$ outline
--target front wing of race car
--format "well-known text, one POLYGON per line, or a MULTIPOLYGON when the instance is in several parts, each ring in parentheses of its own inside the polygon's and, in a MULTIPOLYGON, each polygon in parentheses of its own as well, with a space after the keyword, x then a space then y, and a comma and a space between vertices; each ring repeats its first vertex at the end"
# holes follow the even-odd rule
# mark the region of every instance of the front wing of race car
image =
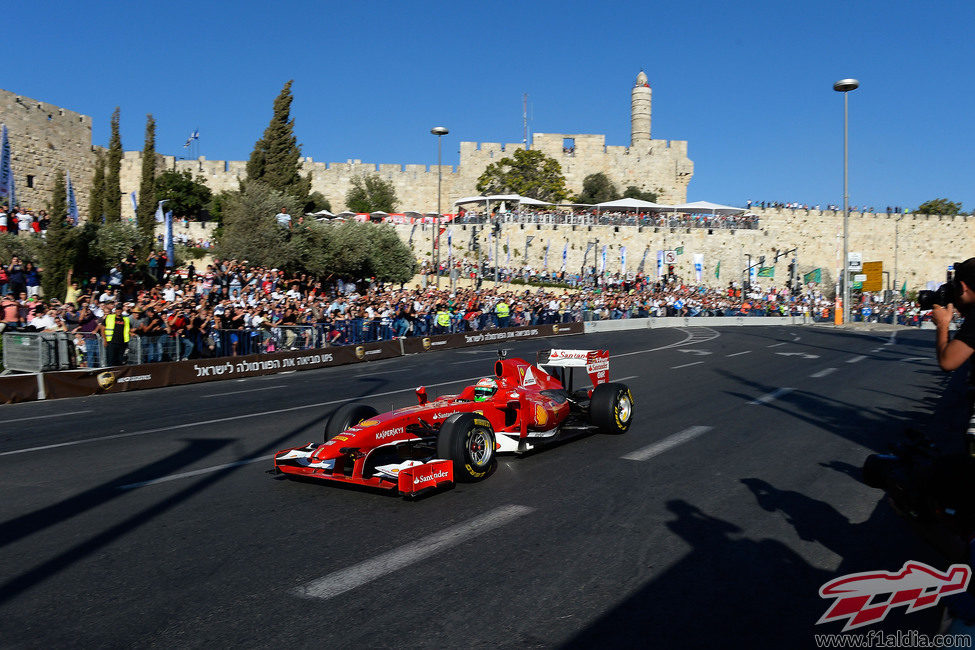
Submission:
POLYGON ((274 457, 275 471, 287 475, 397 491, 400 495, 412 497, 428 491, 453 485, 453 464, 450 460, 436 459, 425 461, 408 460, 402 463, 376 466, 369 476, 364 475, 365 455, 353 452, 342 458, 320 461, 310 458, 320 444, 311 443, 307 446, 279 451, 274 457))

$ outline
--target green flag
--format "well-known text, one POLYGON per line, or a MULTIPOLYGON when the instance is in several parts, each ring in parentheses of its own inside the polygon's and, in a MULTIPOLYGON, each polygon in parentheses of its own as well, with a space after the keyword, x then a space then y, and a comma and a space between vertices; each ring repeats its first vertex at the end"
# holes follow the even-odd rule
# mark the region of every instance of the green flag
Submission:
POLYGON ((683 255, 684 251, 684 247, 683 246, 679 246, 681 247, 676 248, 676 255, 683 255))
POLYGON ((761 277, 774 278, 774 267, 760 267, 756 276, 761 277))
POLYGON ((720 261, 717 262, 715 273, 715 278, 718 279, 720 278, 720 261))
POLYGON ((900 293, 901 297, 905 297, 906 295, 906 281, 904 281, 904 282, 901 289, 900 288, 900 293))
POLYGON ((818 268, 806 274, 804 274, 803 279, 804 283, 808 283, 812 282, 817 283, 822 283, 822 269, 818 268))

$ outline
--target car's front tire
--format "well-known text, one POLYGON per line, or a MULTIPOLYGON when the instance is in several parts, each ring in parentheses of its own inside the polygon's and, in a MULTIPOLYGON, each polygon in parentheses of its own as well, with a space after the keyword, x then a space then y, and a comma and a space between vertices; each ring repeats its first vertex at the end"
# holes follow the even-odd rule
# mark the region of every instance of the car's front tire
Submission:
POLYGON ((496 466, 496 446, 493 428, 488 420, 480 414, 468 413, 453 414, 445 420, 438 433, 437 446, 437 457, 453 461, 454 482, 473 482, 481 480, 489 476, 496 466))
POLYGON ((326 423, 324 433, 324 441, 326 442, 335 436, 358 424, 363 421, 376 416, 379 412, 374 408, 365 404, 352 402, 345 404, 335 411, 326 423))
POLYGON ((616 434, 623 434, 630 428, 633 418, 633 406, 634 402, 631 391, 626 385, 617 383, 607 383, 596 386, 592 394, 590 402, 590 421, 601 433, 616 434))

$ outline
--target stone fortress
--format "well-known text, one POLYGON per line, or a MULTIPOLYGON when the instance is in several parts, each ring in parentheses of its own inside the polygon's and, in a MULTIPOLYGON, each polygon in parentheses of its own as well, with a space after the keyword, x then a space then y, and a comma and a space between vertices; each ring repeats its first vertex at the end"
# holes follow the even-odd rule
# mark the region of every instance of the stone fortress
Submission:
MULTIPOLYGON (((502 265, 509 259, 503 245, 511 247, 511 265, 529 264, 540 269, 548 246, 548 269, 560 269, 563 246, 569 243, 567 272, 579 273, 588 242, 597 242, 596 254, 607 245, 607 273, 620 272, 620 246, 627 247, 626 271, 635 271, 646 253, 645 272, 652 275, 656 269, 656 250, 683 248, 684 254, 676 259, 675 272, 686 279, 694 279, 693 254, 704 255, 703 283, 725 287, 730 280, 740 280, 747 256, 766 256, 769 266, 776 251, 797 248, 800 273, 822 268, 824 283, 831 285, 838 269, 842 212, 780 209, 752 210, 760 216, 760 229, 739 231, 621 226, 506 224, 500 236, 502 265), (526 253, 526 235, 535 237, 526 253), (720 278, 714 275, 720 262, 720 278)), ((531 146, 560 161, 570 192, 580 192, 584 176, 602 171, 622 190, 631 184, 658 193, 658 203, 684 203, 694 166, 687 156, 687 141, 654 140, 651 135, 652 95, 645 73, 640 72, 631 91, 631 141, 629 146, 605 145, 605 135, 534 133, 531 146)), ((65 167, 71 173, 80 209, 85 217, 96 149, 91 143, 91 117, 0 89, 0 121, 8 126, 19 203, 35 209, 45 208, 52 194, 54 174, 65 167)), ((943 281, 947 264, 975 255, 971 245, 975 217, 938 217, 853 213, 850 219, 851 251, 861 252, 863 261, 881 261, 892 276, 896 265, 898 285, 906 280, 909 288, 923 288, 925 281, 943 281)), ((436 211, 438 168, 434 165, 365 164, 358 160, 327 164, 303 158, 303 171, 312 173, 312 187, 330 199, 334 211, 341 211, 351 179, 356 175, 377 174, 393 183, 399 200, 398 210, 436 211)), ((457 197, 476 195, 476 182, 485 167, 525 145, 521 144, 461 142, 459 167, 443 166, 443 208, 448 213, 457 197)), ((234 190, 245 175, 245 161, 184 160, 161 155, 156 168, 185 170, 202 177, 213 191, 234 190)), ((141 151, 128 151, 122 160, 121 180, 123 217, 134 217, 129 194, 138 189, 141 170, 141 151)), ((420 260, 430 260, 432 227, 397 226, 403 239, 411 242, 420 260)), ((472 226, 451 226, 454 257, 475 257, 469 250, 472 226)), ((782 258, 776 266, 774 284, 785 284, 789 259, 782 258)), ((477 235, 485 255, 489 243, 486 229, 478 228, 477 235)), ((206 234, 194 224, 190 234, 197 237, 206 234)), ((592 266, 594 252, 586 261, 592 266)))

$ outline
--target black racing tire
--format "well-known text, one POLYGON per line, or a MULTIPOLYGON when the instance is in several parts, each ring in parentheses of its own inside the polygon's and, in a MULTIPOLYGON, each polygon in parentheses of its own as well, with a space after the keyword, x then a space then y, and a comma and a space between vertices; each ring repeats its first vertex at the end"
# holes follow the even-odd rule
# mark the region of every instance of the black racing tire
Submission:
POLYGON ((621 434, 627 432, 633 422, 634 404, 632 394, 628 386, 618 383, 607 383, 596 386, 591 396, 589 413, 590 421, 601 433, 612 434, 621 434))
POLYGON ((490 422, 483 415, 472 413, 459 413, 448 417, 439 430, 437 442, 437 457, 453 461, 454 482, 475 482, 487 478, 493 471, 497 465, 495 436, 490 422))
POLYGON ((371 406, 365 404, 352 402, 345 404, 335 411, 326 423, 324 433, 324 441, 326 442, 335 436, 358 424, 364 420, 371 418, 377 415, 378 411, 371 406))

